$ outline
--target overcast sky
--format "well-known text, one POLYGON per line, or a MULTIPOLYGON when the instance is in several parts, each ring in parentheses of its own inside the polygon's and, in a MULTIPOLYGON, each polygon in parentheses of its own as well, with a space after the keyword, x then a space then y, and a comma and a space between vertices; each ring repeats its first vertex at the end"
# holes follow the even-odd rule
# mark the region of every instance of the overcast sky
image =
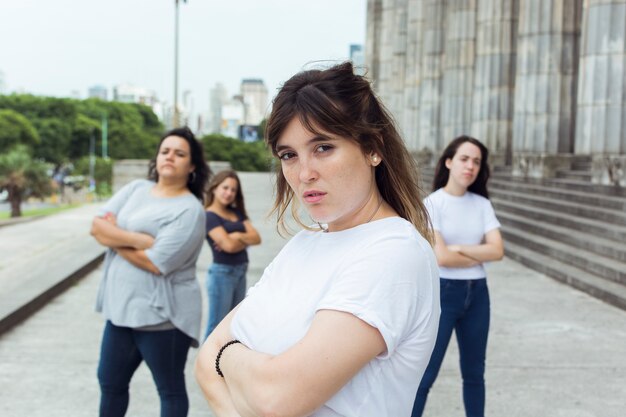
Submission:
MULTIPOLYGON (((5 89, 42 95, 69 96, 76 90, 84 99, 90 86, 100 84, 110 89, 118 83, 128 83, 156 91, 160 100, 171 103, 173 99, 174 55, 174 0, 0 0, 0 69, 4 74, 5 89)), ((365 43, 366 0, 189 0, 187 4, 180 1, 180 22, 179 91, 192 90, 196 112, 207 110, 209 89, 218 82, 223 82, 230 95, 238 93, 241 78, 260 78, 264 80, 272 98, 279 85, 311 61, 348 59, 350 43, 365 43)))

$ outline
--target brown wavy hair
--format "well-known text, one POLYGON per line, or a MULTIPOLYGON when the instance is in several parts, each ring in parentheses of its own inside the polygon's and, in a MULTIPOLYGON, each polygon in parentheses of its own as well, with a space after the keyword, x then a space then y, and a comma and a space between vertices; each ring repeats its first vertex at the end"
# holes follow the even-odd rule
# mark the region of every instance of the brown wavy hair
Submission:
MULTIPOLYGON (((410 154, 396 128, 393 119, 373 92, 369 81, 363 76, 355 74, 350 61, 322 70, 309 70, 298 73, 285 82, 273 102, 272 111, 266 126, 266 143, 276 158, 276 144, 291 120, 297 117, 305 128, 315 134, 328 133, 353 140, 365 154, 377 153, 383 161, 375 168, 375 178, 378 189, 385 201, 403 218, 412 223, 429 242, 433 243, 433 234, 428 214, 421 200, 421 193, 416 162, 410 154)), ((277 217, 279 231, 288 231, 285 225, 285 213, 290 204, 293 217, 301 224, 298 215, 298 203, 282 172, 280 161, 276 162, 275 202, 272 211, 277 217)))
POLYGON ((213 191, 224 181, 228 178, 234 179, 237 183, 237 192, 234 200, 228 207, 239 212, 247 219, 248 217, 245 206, 241 182, 235 171, 231 170, 223 170, 213 176, 209 184, 206 195, 205 208, 207 208, 213 203, 214 199, 213 191))

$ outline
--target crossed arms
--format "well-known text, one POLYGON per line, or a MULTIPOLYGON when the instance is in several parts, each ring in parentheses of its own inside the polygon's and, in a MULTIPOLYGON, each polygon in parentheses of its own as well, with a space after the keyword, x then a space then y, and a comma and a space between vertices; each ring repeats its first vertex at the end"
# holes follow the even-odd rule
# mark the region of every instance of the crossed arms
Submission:
POLYGON ((103 217, 94 217, 90 233, 99 243, 112 249, 129 262, 135 266, 157 275, 161 274, 160 270, 152 263, 144 251, 151 247, 154 243, 155 238, 148 234, 128 231, 121 228, 116 224, 116 217, 111 213, 106 213, 103 217))
POLYGON ((296 417, 309 415, 334 395, 371 360, 387 349, 384 339, 378 330, 351 314, 334 310, 321 310, 317 312, 307 333, 300 341, 283 353, 274 356, 256 352, 240 344, 231 345, 223 353, 220 360, 220 367, 225 377, 218 376, 215 369, 215 360, 220 347, 233 338, 230 332, 231 321, 236 313, 237 307, 220 323, 201 348, 195 367, 196 378, 206 398, 217 417, 296 417))

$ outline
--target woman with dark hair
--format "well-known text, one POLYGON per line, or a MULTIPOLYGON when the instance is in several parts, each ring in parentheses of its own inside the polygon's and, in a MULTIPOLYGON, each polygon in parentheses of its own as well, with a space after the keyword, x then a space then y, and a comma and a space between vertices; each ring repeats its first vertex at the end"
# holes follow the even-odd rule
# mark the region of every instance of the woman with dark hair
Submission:
POLYGON ((188 399, 185 384, 184 368, 190 346, 198 347, 201 316, 201 293, 196 278, 196 262, 202 246, 204 223, 204 212, 201 201, 205 184, 210 172, 205 162, 201 145, 187 127, 168 131, 161 140, 155 158, 150 162, 149 180, 136 180, 123 187, 105 204, 93 221, 91 233, 98 242, 109 248, 105 257, 104 273, 98 294, 96 309, 102 312, 106 320, 102 341, 98 375, 101 391, 100 416, 123 416, 127 410, 129 398, 128 387, 133 374, 143 360, 149 368, 157 387, 161 402, 161 416, 178 417, 187 415, 188 399))
POLYGON ((421 380, 415 400, 412 417, 422 415, 428 393, 437 376, 453 331, 455 331, 459 348, 465 410, 468 417, 484 416, 485 393, 484 374, 490 311, 489 295, 486 280, 485 262, 500 260, 504 255, 502 238, 499 230, 500 226, 488 197, 487 184, 490 174, 488 164, 488 150, 479 140, 466 136, 461 136, 452 141, 445 149, 436 166, 432 192, 425 201, 432 221, 435 237, 435 251, 440 268, 441 314, 435 347, 427 368, 421 380))
POLYGON ((246 275, 248 264, 247 246, 261 244, 261 238, 249 219, 245 207, 243 192, 239 178, 235 171, 225 169, 214 176, 207 191, 206 212, 206 237, 213 254, 213 262, 208 271, 207 284, 209 314, 205 339, 228 313, 244 299, 246 288, 246 275))
POLYGON ((305 229, 295 235, 268 266, 259 282, 249 290, 248 295, 218 326, 203 345, 196 364, 196 377, 216 416, 331 416, 396 417, 410 414, 418 382, 414 377, 423 373, 434 345, 439 312, 438 271, 430 241, 432 237, 426 210, 419 198, 417 168, 395 127, 364 77, 354 74, 351 62, 325 69, 300 72, 285 83, 275 99, 267 127, 267 143, 278 160, 275 207, 279 225, 283 231, 287 207, 305 229), (307 225, 297 216, 303 208, 313 220, 307 225))

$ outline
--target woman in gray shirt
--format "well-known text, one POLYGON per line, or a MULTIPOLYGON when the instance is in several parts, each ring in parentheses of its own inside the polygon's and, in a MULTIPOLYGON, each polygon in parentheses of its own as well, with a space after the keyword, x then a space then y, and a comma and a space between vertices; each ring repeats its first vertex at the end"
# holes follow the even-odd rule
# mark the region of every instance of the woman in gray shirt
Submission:
POLYGON ((209 171, 204 159, 202 148, 189 128, 178 128, 167 133, 161 140, 156 157, 150 164, 149 180, 136 180, 125 186, 112 197, 93 221, 91 232, 98 242, 109 248, 106 255, 103 277, 98 294, 96 309, 102 312, 106 321, 101 347, 98 377, 101 389, 100 417, 124 416, 129 402, 128 387, 133 374, 144 359, 155 380, 161 401, 161 416, 187 416, 188 400, 185 386, 184 369, 189 346, 198 347, 201 314, 201 293, 196 277, 195 265, 204 239, 204 212, 201 202, 209 171))

